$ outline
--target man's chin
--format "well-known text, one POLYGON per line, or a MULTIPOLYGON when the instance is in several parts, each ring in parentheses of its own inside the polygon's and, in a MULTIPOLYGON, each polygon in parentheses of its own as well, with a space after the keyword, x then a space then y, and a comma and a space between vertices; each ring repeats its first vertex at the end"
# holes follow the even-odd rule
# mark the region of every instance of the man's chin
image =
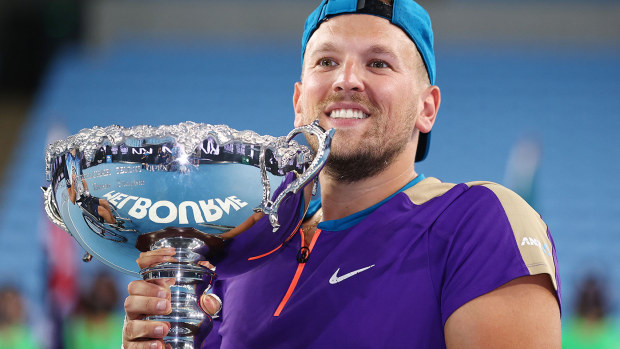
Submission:
POLYGON ((378 154, 365 153, 347 154, 348 155, 330 153, 323 171, 332 178, 338 181, 346 183, 352 183, 376 176, 385 170, 394 158, 394 154, 383 154, 379 156, 378 154))
POLYGON ((387 140, 381 144, 370 144, 368 138, 361 144, 349 142, 345 139, 340 139, 346 142, 333 142, 331 151, 323 171, 329 176, 336 180, 344 182, 355 182, 376 176, 388 168, 395 160, 407 147, 407 140, 387 140))

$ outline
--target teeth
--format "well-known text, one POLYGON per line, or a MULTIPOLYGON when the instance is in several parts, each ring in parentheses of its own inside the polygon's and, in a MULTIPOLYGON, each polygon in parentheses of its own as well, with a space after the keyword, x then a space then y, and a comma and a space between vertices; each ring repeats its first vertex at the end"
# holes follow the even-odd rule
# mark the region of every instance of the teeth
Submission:
POLYGON ((363 119, 368 117, 369 115, 362 112, 362 111, 355 109, 336 109, 331 112, 330 116, 331 118, 344 119, 363 119))

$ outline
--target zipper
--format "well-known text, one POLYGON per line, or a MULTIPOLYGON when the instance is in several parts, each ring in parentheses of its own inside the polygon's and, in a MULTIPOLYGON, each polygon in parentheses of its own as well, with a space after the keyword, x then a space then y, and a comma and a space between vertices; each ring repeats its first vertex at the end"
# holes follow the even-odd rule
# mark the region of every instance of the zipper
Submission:
MULTIPOLYGON (((286 293, 276 310, 274 314, 275 317, 278 317, 289 300, 296 287, 302 273, 305 267, 306 263, 299 263, 295 274, 292 280, 286 293)), ((312 239, 308 248, 308 252, 307 256, 309 256, 313 249, 320 234, 322 230, 321 229, 317 229, 312 239)), ((303 230, 299 229, 300 233, 301 249, 305 248, 305 242, 303 230)))

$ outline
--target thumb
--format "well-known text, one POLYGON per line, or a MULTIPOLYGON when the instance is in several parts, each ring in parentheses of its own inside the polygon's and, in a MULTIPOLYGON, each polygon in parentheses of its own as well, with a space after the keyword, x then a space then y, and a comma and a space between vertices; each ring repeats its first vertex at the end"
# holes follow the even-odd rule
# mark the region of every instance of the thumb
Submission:
POLYGON ((216 295, 212 293, 206 294, 201 297, 200 304, 203 310, 210 315, 213 316, 218 314, 222 307, 222 302, 220 298, 216 295))

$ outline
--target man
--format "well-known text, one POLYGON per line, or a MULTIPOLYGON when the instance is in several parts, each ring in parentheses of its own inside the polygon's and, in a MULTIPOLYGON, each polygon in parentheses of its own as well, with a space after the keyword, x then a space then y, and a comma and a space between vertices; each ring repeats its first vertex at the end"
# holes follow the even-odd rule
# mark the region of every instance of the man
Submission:
MULTIPOLYGON (((295 127, 319 120, 324 129, 337 128, 328 162, 320 177, 320 200, 313 201, 300 231, 270 253, 263 241, 272 238, 263 219, 232 241, 231 248, 248 265, 225 260, 217 267, 225 276, 214 292, 223 298, 221 315, 203 347, 250 348, 560 348, 559 280, 552 240, 543 221, 521 198, 499 185, 487 182, 448 184, 416 173, 413 164, 427 156, 429 137, 441 100, 439 87, 435 86, 435 69, 431 27, 427 12, 412 0, 376 1, 326 0, 308 17, 302 42, 303 73, 294 90, 295 127)), ((161 348, 168 324, 142 321, 143 314, 158 314, 170 312, 166 280, 131 282, 125 307, 128 321, 124 333, 124 348, 161 348)), ((143 254, 137 262, 142 267, 169 260, 175 251, 161 250, 143 254)), ((201 306, 212 314, 221 306, 217 297, 202 295, 201 306)))
POLYGON ((87 183, 82 174, 81 159, 78 148, 74 148, 66 155, 64 171, 69 199, 75 205, 77 201, 80 207, 87 211, 103 223, 113 224, 117 223, 109 203, 107 200, 92 196, 89 192, 87 183))

